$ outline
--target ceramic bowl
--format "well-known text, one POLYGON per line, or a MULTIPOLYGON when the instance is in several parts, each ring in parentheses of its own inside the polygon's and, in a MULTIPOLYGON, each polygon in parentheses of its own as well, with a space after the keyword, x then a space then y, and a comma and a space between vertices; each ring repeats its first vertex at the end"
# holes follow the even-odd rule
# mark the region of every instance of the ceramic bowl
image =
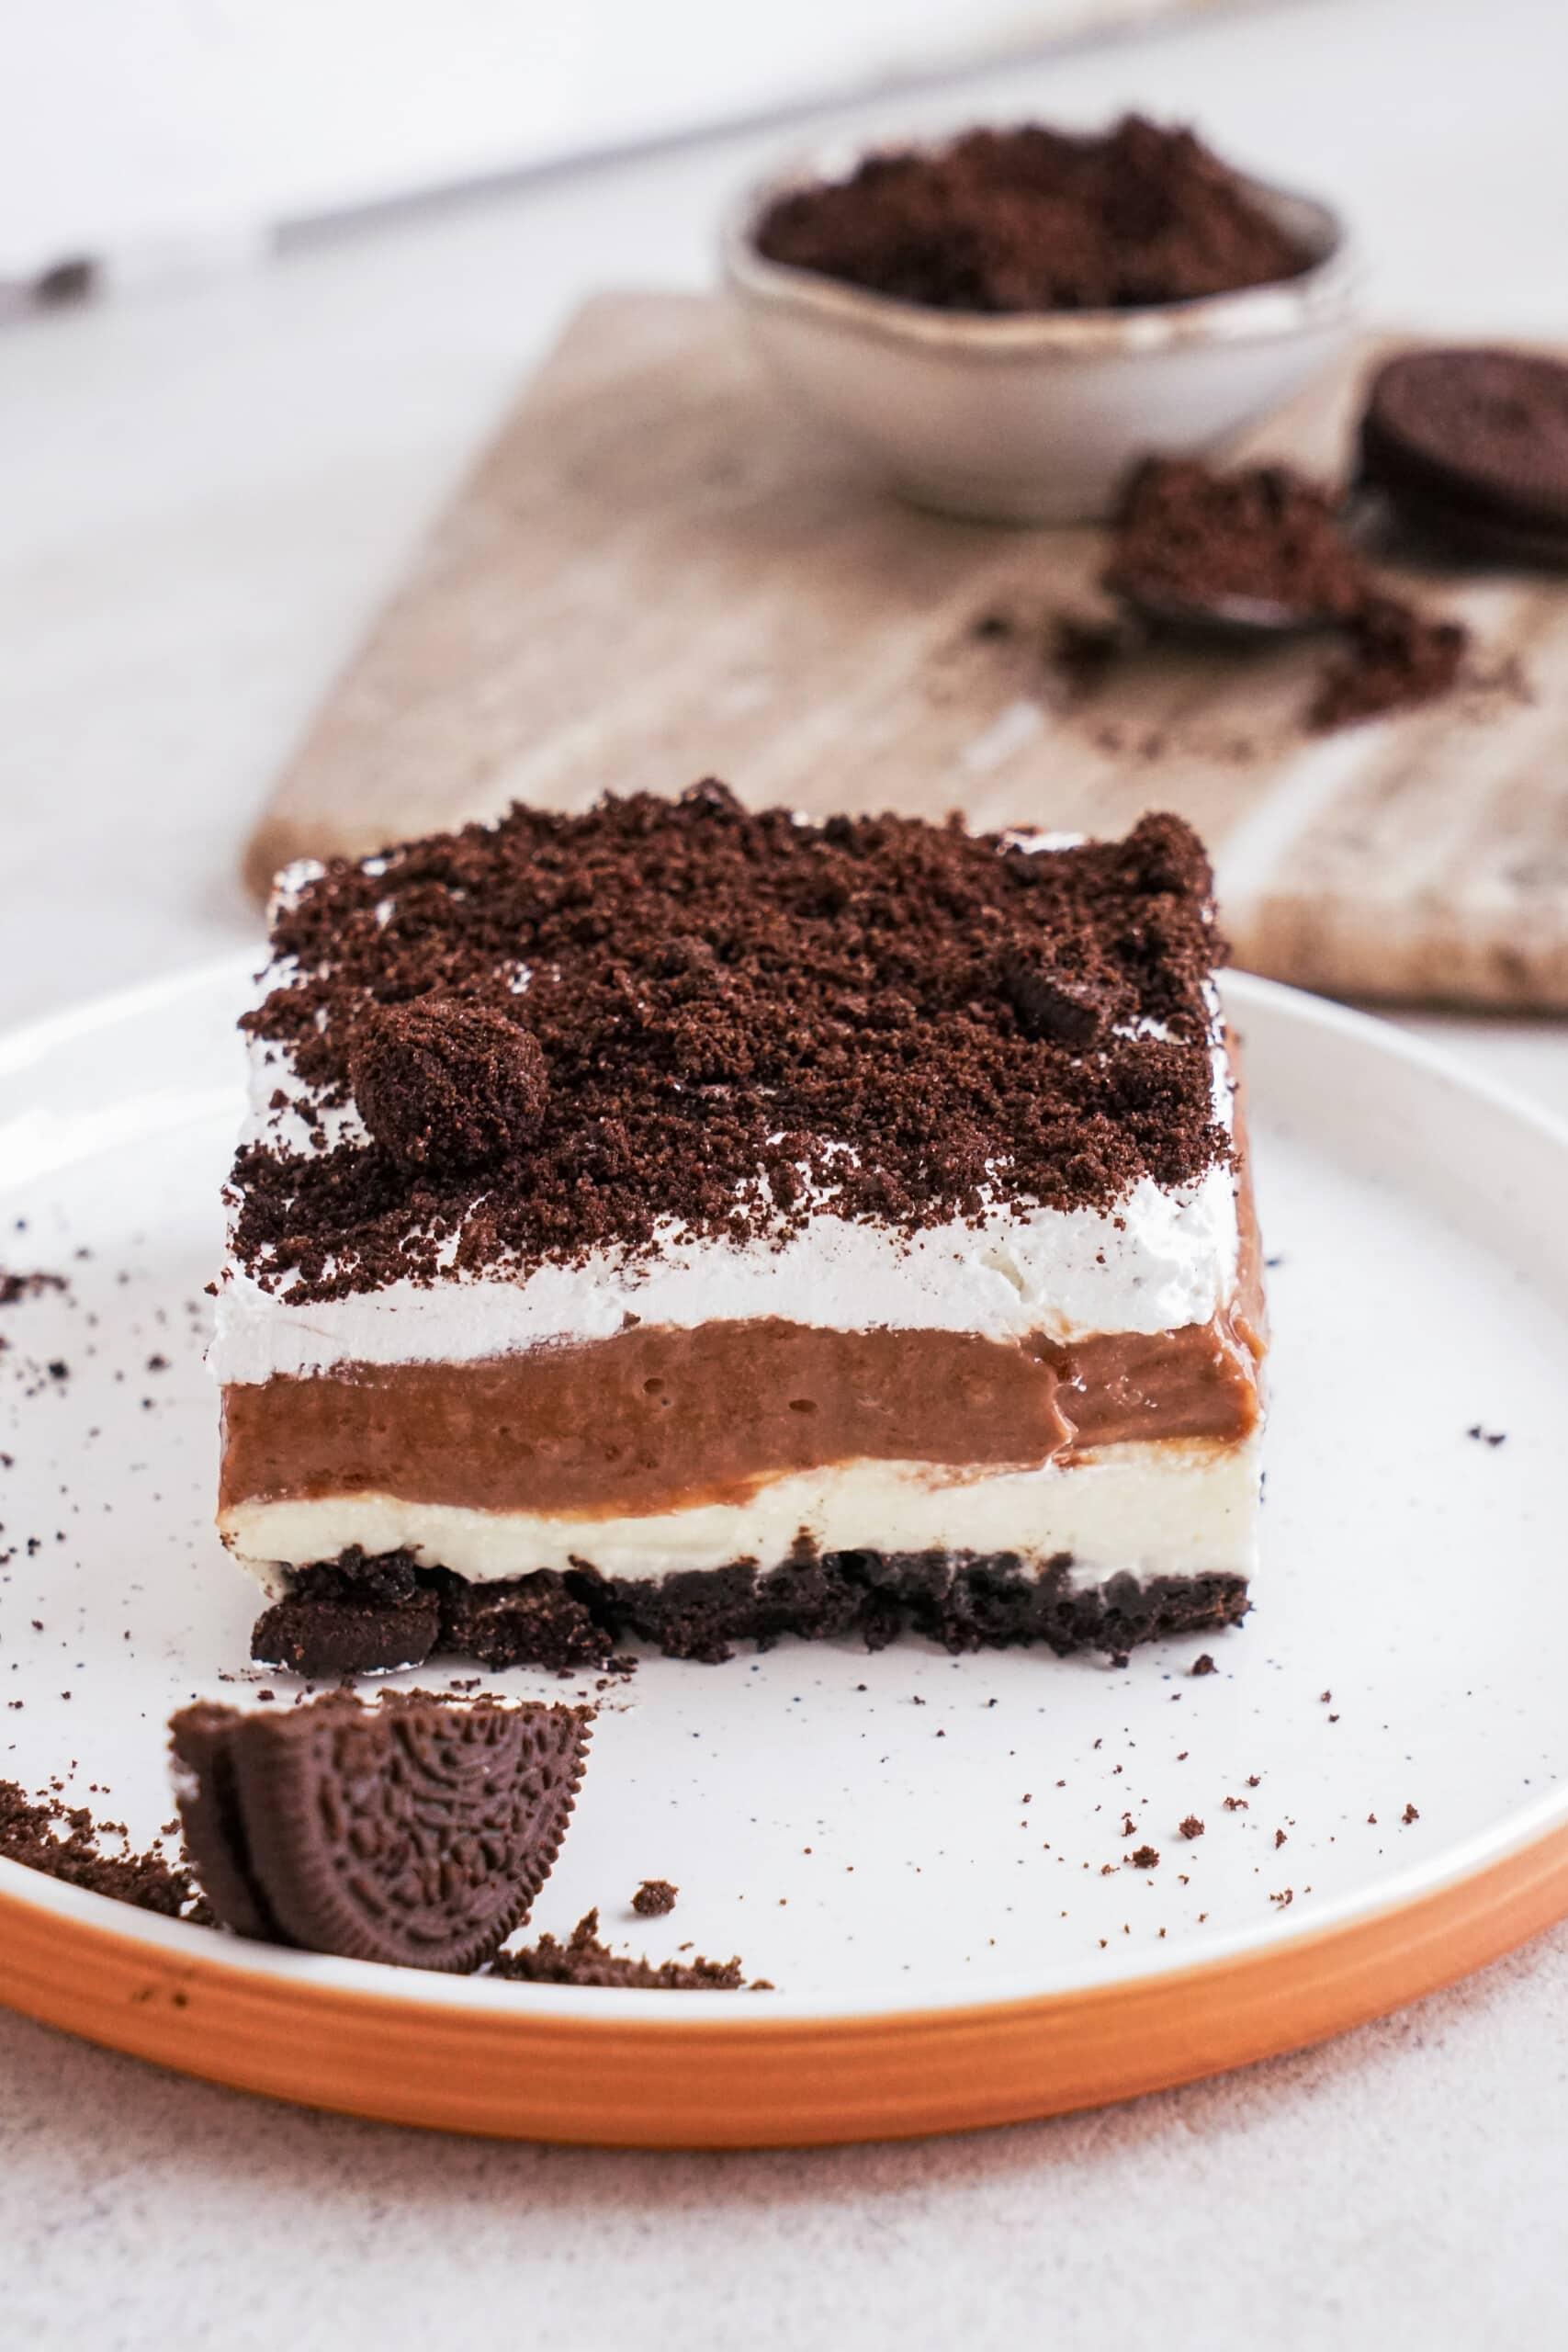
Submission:
POLYGON ((1343 222, 1326 204, 1247 177, 1247 192, 1315 257, 1300 277, 1221 295, 1138 310, 1002 315, 956 313, 897 300, 765 259, 756 247, 756 228, 775 199, 808 183, 847 176, 868 151, 840 148, 816 152, 750 188, 725 223, 723 273, 759 347, 783 384, 826 428, 870 456, 897 492, 917 503, 966 518, 1028 523, 1092 522, 1110 514, 1129 469, 1144 455, 1212 451, 1283 401, 1335 355, 1353 317, 1359 269, 1343 222))

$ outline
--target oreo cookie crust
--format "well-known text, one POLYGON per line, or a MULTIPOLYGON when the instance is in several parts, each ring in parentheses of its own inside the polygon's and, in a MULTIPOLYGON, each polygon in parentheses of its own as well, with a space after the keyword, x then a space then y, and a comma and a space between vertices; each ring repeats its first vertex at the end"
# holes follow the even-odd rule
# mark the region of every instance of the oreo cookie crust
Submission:
POLYGON ((849 1552, 819 1554, 799 1545, 792 1557, 765 1571, 750 1562, 651 1580, 607 1578, 587 1570, 473 1584, 446 1571, 420 1569, 408 1554, 340 1561, 298 1571, 289 1597, 262 1614, 252 1639, 256 1661, 311 1676, 341 1654, 343 1592, 360 1577, 428 1598, 435 1623, 432 1655, 477 1660, 494 1672, 521 1663, 562 1669, 601 1665, 634 1640, 672 1657, 719 1665, 741 1644, 765 1650, 782 1638, 857 1640, 876 1651, 908 1632, 928 1638, 955 1655, 988 1647, 1042 1646, 1060 1656, 1085 1649, 1120 1655, 1145 1640, 1236 1624, 1248 1607, 1246 1577, 1223 1572, 1140 1578, 1126 1574, 1092 1588, 1075 1588, 1072 1559, 1063 1555, 1041 1573, 1014 1555, 849 1552))
POLYGON ((203 1704, 181 1711, 169 1725, 186 1846, 214 1912, 242 1936, 359 1959, 451 1973, 468 1973, 490 1959, 524 1919, 554 1863, 584 1770, 590 1711, 561 1706, 450 1705, 415 1696, 389 1696, 374 1711, 337 1694, 285 1713, 263 1714, 203 1704))

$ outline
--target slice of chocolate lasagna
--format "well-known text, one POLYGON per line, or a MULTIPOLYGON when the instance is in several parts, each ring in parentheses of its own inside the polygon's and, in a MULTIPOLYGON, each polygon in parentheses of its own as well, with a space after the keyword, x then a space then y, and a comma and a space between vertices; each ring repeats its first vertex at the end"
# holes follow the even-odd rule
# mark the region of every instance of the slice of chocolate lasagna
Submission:
POLYGON ((1197 838, 1174 817, 1146 817, 1122 843, 968 832, 911 820, 754 814, 709 783, 679 799, 609 798, 582 816, 533 810, 282 880, 261 1001, 246 1018, 254 1114, 235 1162, 213 1361, 224 1398, 220 1532, 269 1594, 255 1655, 316 1674, 413 1664, 437 1647, 486 1662, 581 1663, 631 1639, 704 1659, 784 1634, 1110 1648, 1240 1618, 1257 1539, 1262 1321, 1257 1238, 1233 1072, 1215 995, 1211 874, 1197 838))

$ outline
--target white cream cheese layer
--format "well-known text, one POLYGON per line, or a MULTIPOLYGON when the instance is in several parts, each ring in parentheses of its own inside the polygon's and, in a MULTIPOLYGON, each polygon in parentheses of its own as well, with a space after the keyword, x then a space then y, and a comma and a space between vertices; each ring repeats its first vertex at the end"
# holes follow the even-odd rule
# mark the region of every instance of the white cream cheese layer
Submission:
POLYGON ((419 1560, 482 1582, 589 1563, 609 1577, 651 1580, 750 1558, 768 1567, 784 1561, 802 1531, 821 1549, 1012 1554, 1039 1569, 1061 1552, 1072 1553, 1074 1587, 1097 1584, 1123 1570, 1145 1578, 1224 1572, 1250 1577, 1255 1564, 1259 1498, 1258 1440, 1227 1446, 1176 1441, 1116 1445, 1082 1457, 1071 1467, 966 1476, 935 1473, 928 1464, 861 1462, 773 1481, 748 1501, 613 1521, 413 1503, 374 1493, 298 1500, 241 1502, 220 1515, 220 1533, 270 1592, 283 1589, 282 1567, 333 1559, 353 1544, 375 1555, 407 1547, 419 1560))

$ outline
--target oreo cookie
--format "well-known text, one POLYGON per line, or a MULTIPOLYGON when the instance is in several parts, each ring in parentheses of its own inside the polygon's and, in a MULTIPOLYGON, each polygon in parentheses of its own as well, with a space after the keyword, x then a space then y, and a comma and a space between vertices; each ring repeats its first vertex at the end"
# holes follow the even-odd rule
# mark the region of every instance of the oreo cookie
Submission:
POLYGON ((1372 380, 1359 430, 1360 478, 1382 491, 1403 520, 1421 532, 1470 550, 1533 564, 1568 563, 1568 365, 1544 355, 1497 348, 1433 348, 1404 353, 1385 363, 1372 380))
POLYGON ((372 1709, 337 1694, 285 1713, 248 1713, 208 1703, 182 1710, 169 1725, 186 1847, 214 1912, 237 1933, 254 1939, 395 1965, 465 1973, 489 1960, 525 1917, 558 1854, 584 1768, 591 1711, 547 1704, 459 1706, 399 1693, 372 1709))

